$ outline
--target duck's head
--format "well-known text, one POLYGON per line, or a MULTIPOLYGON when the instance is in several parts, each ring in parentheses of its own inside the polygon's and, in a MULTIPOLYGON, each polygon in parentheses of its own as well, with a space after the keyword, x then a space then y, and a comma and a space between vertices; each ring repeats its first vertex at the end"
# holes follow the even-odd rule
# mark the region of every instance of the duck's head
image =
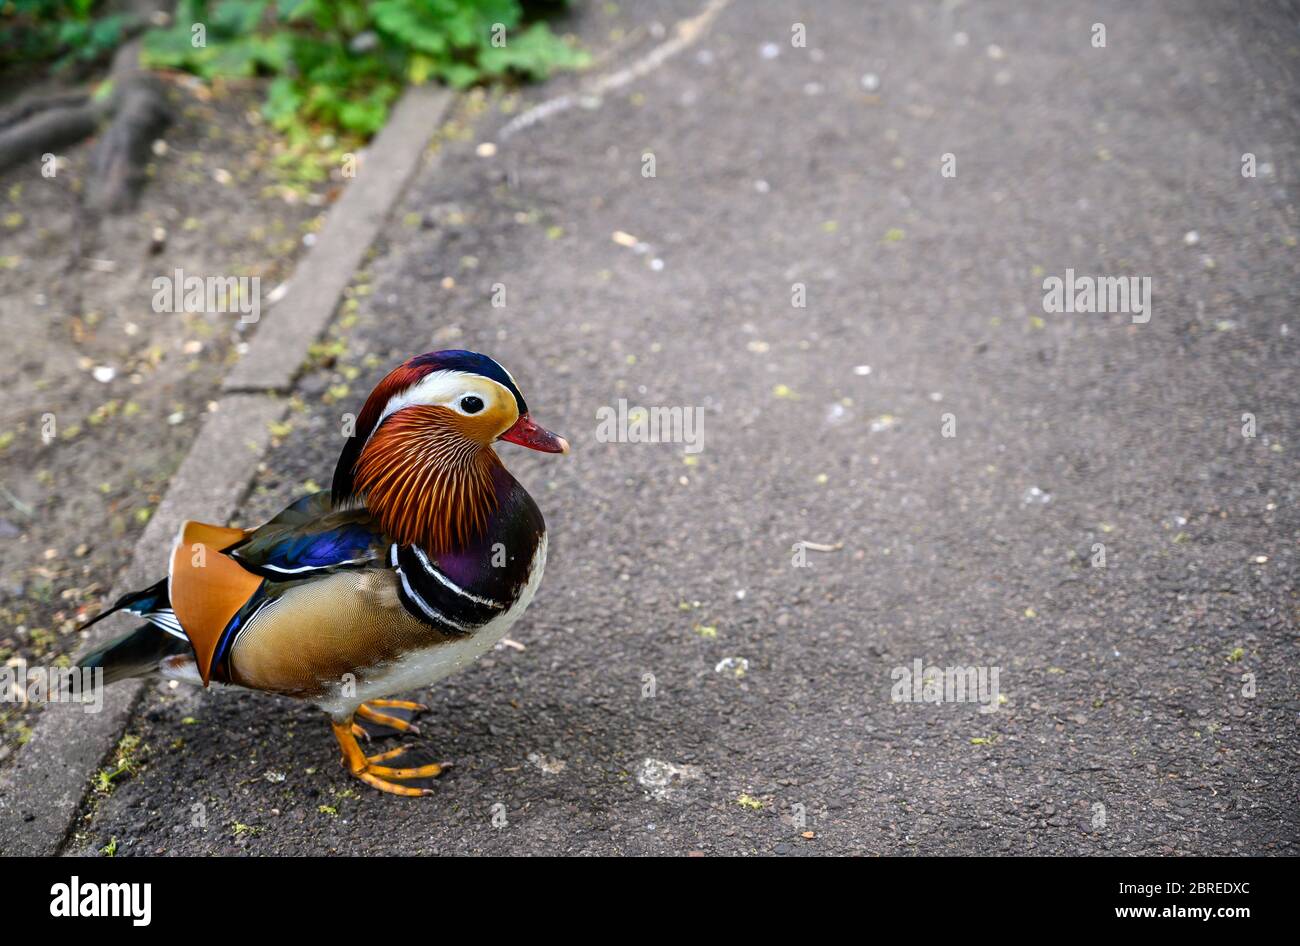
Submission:
POLYGON ((334 475, 332 493, 336 506, 363 500, 399 542, 443 549, 470 540, 494 509, 493 472, 500 464, 491 445, 500 440, 551 453, 568 453, 569 442, 533 421, 524 398, 512 376, 492 358, 472 351, 450 350, 417 355, 391 371, 373 390, 356 420, 354 432, 341 453, 334 475))

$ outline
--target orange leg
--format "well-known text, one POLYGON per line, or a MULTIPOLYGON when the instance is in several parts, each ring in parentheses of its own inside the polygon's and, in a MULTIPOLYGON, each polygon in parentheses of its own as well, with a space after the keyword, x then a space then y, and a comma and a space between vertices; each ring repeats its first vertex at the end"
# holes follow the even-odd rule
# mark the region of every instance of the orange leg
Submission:
POLYGON ((403 796, 414 797, 433 793, 428 789, 408 787, 389 780, 436 777, 442 773, 443 766, 435 764, 409 768, 395 768, 376 764, 395 758, 407 750, 400 748, 369 757, 365 756, 357 742, 353 730, 353 721, 349 718, 342 722, 332 720, 332 730, 342 750, 344 763, 352 775, 379 790, 403 796))
POLYGON ((397 708, 410 710, 418 712, 426 711, 429 709, 427 705, 417 702, 404 700, 386 699, 375 699, 366 702, 368 706, 383 708, 397 708))
POLYGON ((421 733, 417 725, 397 717, 379 712, 371 707, 385 708, 389 707, 416 710, 428 709, 421 704, 406 701, 390 700, 372 700, 367 703, 363 703, 357 708, 356 713, 363 718, 372 722, 403 732, 421 733))

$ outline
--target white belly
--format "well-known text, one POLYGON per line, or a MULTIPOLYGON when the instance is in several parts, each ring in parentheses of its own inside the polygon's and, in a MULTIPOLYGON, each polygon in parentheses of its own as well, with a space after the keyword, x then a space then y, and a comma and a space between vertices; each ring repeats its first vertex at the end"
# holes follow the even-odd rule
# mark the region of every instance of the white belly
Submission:
POLYGON ((547 554, 547 538, 543 535, 534 556, 527 582, 519 598, 508 610, 465 637, 409 653, 399 660, 367 670, 364 681, 358 681, 350 694, 340 683, 315 701, 318 706, 336 718, 347 717, 363 702, 425 687, 463 669, 501 640, 530 604, 541 581, 547 554))

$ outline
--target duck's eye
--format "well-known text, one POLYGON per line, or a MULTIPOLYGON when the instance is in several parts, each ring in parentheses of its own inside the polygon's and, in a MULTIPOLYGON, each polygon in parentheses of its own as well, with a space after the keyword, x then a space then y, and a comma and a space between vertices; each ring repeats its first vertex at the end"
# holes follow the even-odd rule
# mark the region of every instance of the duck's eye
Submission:
POLYGON ((466 396, 460 400, 460 406, 463 411, 468 414, 475 414, 481 411, 484 407, 484 402, 478 396, 466 396))

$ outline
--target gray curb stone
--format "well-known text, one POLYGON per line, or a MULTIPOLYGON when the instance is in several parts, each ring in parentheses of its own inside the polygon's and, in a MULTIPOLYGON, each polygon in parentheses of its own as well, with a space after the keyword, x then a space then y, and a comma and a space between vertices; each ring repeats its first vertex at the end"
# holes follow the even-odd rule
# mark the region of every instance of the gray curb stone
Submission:
POLYGON ((454 96, 442 88, 422 87, 409 90, 394 110, 390 121, 375 139, 352 182, 332 210, 310 254, 301 262, 289 282, 287 295, 262 317, 249 352, 234 367, 223 382, 225 391, 289 391, 310 346, 328 326, 338 300, 385 221, 390 208, 415 169, 433 130, 439 125, 454 96))

